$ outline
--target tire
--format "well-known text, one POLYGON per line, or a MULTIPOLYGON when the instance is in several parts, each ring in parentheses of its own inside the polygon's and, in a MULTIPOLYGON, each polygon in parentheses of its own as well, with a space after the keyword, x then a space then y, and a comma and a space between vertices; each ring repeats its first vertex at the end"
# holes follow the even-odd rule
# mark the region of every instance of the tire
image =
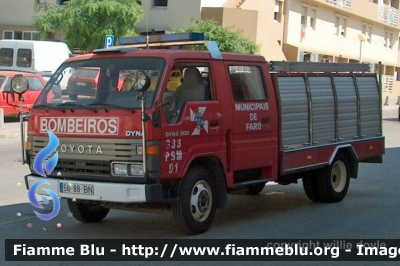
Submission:
POLYGON ((247 194, 252 195, 258 195, 265 187, 265 183, 256 183, 258 184, 253 184, 248 186, 247 194))
POLYGON ((191 235, 203 233, 210 227, 215 214, 216 209, 215 184, 213 180, 211 180, 209 172, 201 166, 196 166, 190 170, 183 180, 179 193, 179 201, 172 205, 173 215, 177 226, 183 233, 191 235))
POLYGON ((76 100, 78 96, 77 94, 69 94, 69 99, 74 100, 76 100))
POLYGON ((105 218, 109 212, 109 209, 103 207, 99 204, 97 203, 90 203, 78 201, 79 200, 73 201, 72 199, 68 199, 68 206, 71 213, 72 211, 74 218, 75 218, 79 221, 86 223, 92 223, 99 222, 105 218))
POLYGON ((327 166, 324 171, 322 177, 317 179, 317 189, 322 201, 329 203, 339 202, 344 199, 347 193, 350 181, 349 172, 349 166, 347 158, 344 154, 338 154, 333 161, 331 165, 327 166))
POLYGON ((303 183, 303 187, 306 195, 311 201, 317 202, 321 202, 322 200, 319 194, 317 186, 318 176, 310 175, 312 176, 305 177, 302 179, 303 183))

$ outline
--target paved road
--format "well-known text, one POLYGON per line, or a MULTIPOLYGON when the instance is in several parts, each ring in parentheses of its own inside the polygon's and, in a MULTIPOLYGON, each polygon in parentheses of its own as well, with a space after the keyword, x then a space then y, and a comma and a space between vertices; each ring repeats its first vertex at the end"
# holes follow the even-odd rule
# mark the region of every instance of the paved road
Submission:
MULTIPOLYGON (((397 110, 393 108, 384 113, 384 133, 386 137, 386 151, 383 164, 360 164, 358 180, 351 180, 348 196, 339 204, 323 204, 310 202, 304 194, 301 183, 287 186, 268 185, 260 196, 230 195, 227 208, 218 212, 211 228, 204 234, 190 237, 184 236, 175 228, 171 215, 128 212, 112 210, 103 222, 98 224, 81 224, 66 214, 69 212, 64 200, 62 204, 60 214, 52 220, 46 222, 39 219, 33 214, 33 207, 28 203, 27 192, 23 183, 23 175, 28 173, 28 168, 20 162, 19 138, 0 139, 0 167, 2 171, 0 177, 0 238, 6 239, 30 238, 53 239, 84 238, 93 239, 97 238, 104 239, 228 239, 313 239, 390 238, 400 239, 399 225, 400 221, 399 211, 400 201, 399 195, 400 179, 399 167, 400 149, 400 124, 397 120, 397 110), (57 223, 61 223, 61 227, 57 227, 57 223), (33 227, 27 227, 28 222, 33 227), (17 216, 18 211, 22 216, 17 216)), ((98 262, 72 263, 53 262, 54 265, 112 265, 108 262, 98 262)), ((4 242, 0 240, 0 266, 4 261, 4 242)), ((209 263, 217 265, 242 265, 241 261, 227 263, 209 263)), ((16 262, 5 265, 40 265, 37 263, 28 263, 16 262)), ((367 265, 366 261, 358 263, 344 263, 348 265, 367 265)), ((183 263, 162 263, 162 265, 188 265, 183 263)), ((268 263, 274 265, 289 265, 289 262, 268 263)), ((312 263, 308 262, 301 265, 320 265, 320 262, 312 263)), ((122 262, 117 265, 132 265, 134 263, 122 262)), ((265 264, 252 262, 248 265, 266 265, 265 264)), ((150 264, 143 261, 134 265, 150 264)), ((377 262, 370 265, 388 265, 377 262)), ((324 263, 324 265, 332 265, 338 263, 324 263)))

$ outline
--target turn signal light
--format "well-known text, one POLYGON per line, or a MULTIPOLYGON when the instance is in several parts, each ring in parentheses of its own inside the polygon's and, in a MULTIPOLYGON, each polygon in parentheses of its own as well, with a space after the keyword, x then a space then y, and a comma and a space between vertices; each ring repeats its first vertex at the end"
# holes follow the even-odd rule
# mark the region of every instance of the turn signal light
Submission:
POLYGON ((27 150, 31 150, 31 142, 27 141, 25 143, 25 149, 27 150))
POLYGON ((147 146, 146 152, 147 150, 147 155, 157 155, 159 154, 159 150, 158 146, 147 146))

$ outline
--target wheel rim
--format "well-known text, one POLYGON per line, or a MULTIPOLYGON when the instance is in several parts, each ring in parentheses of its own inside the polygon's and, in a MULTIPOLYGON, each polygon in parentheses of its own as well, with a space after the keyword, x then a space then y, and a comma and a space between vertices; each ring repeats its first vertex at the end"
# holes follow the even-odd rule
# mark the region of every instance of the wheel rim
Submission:
POLYGON ((347 174, 346 167, 343 161, 336 161, 332 168, 331 175, 331 182, 333 189, 337 192, 342 192, 346 185, 347 179, 347 174))
POLYGON ((202 222, 207 219, 211 211, 212 201, 212 194, 210 186, 206 181, 202 180, 202 181, 197 182, 194 186, 191 193, 190 203, 191 213, 193 218, 198 222, 202 222))

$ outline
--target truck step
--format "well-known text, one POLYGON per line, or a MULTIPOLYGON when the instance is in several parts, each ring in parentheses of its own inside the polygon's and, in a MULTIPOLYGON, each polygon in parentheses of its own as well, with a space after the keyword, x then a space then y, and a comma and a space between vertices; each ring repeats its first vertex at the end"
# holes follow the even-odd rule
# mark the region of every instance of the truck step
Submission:
POLYGON ((266 183, 273 180, 269 179, 257 179, 255 180, 251 180, 243 181, 235 183, 234 184, 232 190, 233 188, 233 190, 246 188, 247 186, 260 183, 266 183))

